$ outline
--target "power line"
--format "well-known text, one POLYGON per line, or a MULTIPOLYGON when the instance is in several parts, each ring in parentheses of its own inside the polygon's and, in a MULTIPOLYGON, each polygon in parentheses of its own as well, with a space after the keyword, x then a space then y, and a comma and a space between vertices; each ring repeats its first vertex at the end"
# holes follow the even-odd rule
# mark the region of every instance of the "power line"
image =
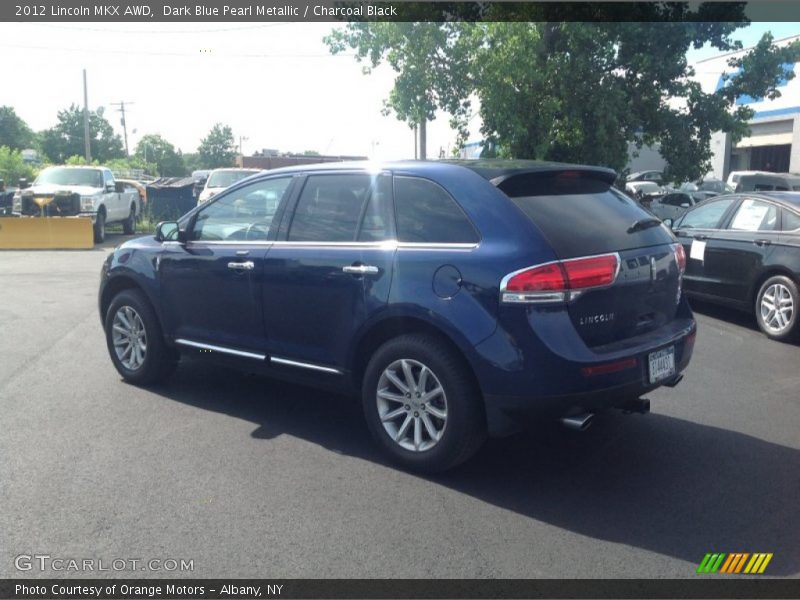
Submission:
MULTIPOLYGON (((216 56, 224 58, 238 58, 279 59, 296 58, 300 59, 311 58, 354 58, 356 54, 337 53, 339 54, 221 54, 216 56)), ((187 57, 196 56, 200 53, 153 52, 137 50, 127 50, 103 49, 103 54, 122 54, 130 56, 153 56, 162 57, 166 56, 179 57, 187 57)), ((12 44, 0 44, 0 48, 38 50, 65 52, 96 53, 95 49, 70 48, 59 46, 57 48, 42 46, 36 46, 12 44)))

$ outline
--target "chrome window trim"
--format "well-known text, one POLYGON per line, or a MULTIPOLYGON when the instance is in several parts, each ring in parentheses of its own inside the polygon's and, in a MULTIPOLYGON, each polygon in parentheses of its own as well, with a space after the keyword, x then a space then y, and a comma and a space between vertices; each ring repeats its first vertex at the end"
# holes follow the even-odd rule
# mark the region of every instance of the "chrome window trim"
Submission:
POLYGON ((200 349, 210 350, 223 353, 241 357, 259 360, 266 360, 266 355, 239 350, 227 347, 208 344, 182 338, 176 338, 174 343, 181 345, 187 346, 200 349))
POLYGON ((302 368, 335 374, 342 374, 340 370, 333 368, 315 364, 292 360, 275 356, 271 356, 269 361, 277 364, 302 368))
MULTIPOLYGON (((376 242, 361 242, 357 241, 339 242, 332 242, 261 240, 246 241, 238 240, 227 241, 223 240, 192 240, 185 243, 189 246, 215 245, 220 246, 250 245, 257 246, 302 247, 313 247, 318 248, 323 247, 346 247, 369 248, 392 250, 394 249, 413 250, 472 250, 477 248, 481 243, 433 243, 411 242, 399 242, 395 240, 388 240, 376 242)), ((183 245, 181 242, 162 242, 183 245)))

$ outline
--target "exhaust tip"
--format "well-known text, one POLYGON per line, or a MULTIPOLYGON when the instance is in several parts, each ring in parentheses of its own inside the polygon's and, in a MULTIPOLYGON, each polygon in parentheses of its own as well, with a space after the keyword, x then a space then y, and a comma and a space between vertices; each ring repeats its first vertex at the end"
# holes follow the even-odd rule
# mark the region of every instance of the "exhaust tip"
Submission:
POLYGON ((587 430, 592 423, 594 418, 594 413, 585 413, 583 414, 560 418, 561 423, 567 428, 581 432, 587 430))

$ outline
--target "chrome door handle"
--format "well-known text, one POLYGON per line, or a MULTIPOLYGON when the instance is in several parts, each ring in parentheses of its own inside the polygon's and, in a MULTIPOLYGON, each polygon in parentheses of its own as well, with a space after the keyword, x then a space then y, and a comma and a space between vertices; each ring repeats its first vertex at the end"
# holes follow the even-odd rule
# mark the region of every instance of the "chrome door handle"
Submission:
POLYGON ((254 270, 254 261, 246 261, 244 262, 229 262, 227 265, 228 268, 240 271, 250 270, 254 270))
POLYGON ((379 268, 375 266, 363 265, 351 265, 342 267, 343 272, 353 274, 359 275, 372 274, 376 274, 379 272, 379 268))
POLYGON ((771 245, 771 240, 765 239, 756 239, 758 240, 754 240, 754 244, 758 246, 766 246, 771 245))

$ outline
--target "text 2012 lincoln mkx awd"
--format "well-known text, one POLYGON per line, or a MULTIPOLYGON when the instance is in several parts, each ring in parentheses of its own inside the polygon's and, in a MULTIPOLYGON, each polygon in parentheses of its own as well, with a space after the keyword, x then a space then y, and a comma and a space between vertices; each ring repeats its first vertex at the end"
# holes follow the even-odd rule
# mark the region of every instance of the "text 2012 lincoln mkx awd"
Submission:
POLYGON ((574 427, 585 429, 594 413, 611 407, 646 413, 650 403, 641 396, 658 387, 677 385, 692 355, 697 325, 680 287, 687 257, 669 230, 612 185, 616 173, 604 168, 521 161, 407 162, 322 164, 264 172, 243 180, 174 222, 160 223, 155 234, 125 242, 110 255, 102 270, 99 305, 111 359, 124 380, 141 385, 153 384, 170 375, 182 355, 217 360, 258 372, 359 395, 367 423, 378 444, 405 467, 431 472, 454 467, 478 450, 486 436, 518 432, 530 418, 557 418, 574 427))

